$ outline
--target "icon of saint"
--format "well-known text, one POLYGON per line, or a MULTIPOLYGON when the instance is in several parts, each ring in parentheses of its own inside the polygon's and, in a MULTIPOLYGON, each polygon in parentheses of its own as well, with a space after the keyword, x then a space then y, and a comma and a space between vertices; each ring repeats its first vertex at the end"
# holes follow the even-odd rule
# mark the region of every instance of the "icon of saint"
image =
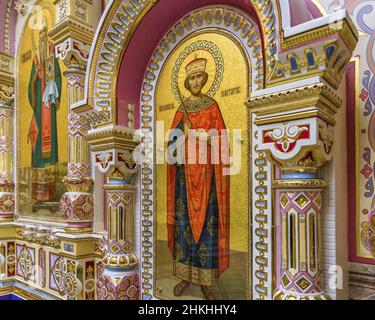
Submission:
POLYGON ((32 167, 33 171, 32 198, 38 202, 51 201, 55 196, 56 192, 55 165, 58 161, 57 113, 59 107, 61 94, 61 73, 58 61, 53 52, 53 46, 49 46, 48 42, 47 27, 45 26, 39 31, 39 48, 33 54, 33 61, 30 78, 28 92, 30 104, 33 110, 33 115, 29 130, 28 137, 31 142, 32 148, 32 167))
POLYGON ((207 163, 192 163, 188 160, 190 148, 195 148, 198 155, 201 141, 197 141, 193 146, 185 144, 185 159, 184 164, 167 164, 167 215, 168 243, 173 259, 173 275, 181 280, 174 288, 174 296, 181 296, 190 285, 199 285, 205 298, 212 301, 214 297, 211 287, 217 285, 220 276, 229 266, 229 196, 230 180, 228 174, 224 174, 226 163, 220 155, 220 161, 212 161, 211 152, 221 155, 229 151, 228 140, 226 136, 221 134, 226 128, 218 103, 212 98, 202 93, 202 90, 207 83, 209 77, 206 71, 207 59, 196 57, 184 67, 186 72, 185 88, 190 92, 190 96, 182 101, 181 105, 175 114, 171 129, 181 129, 185 134, 190 129, 208 132, 212 129, 219 134, 219 143, 211 145, 209 137, 207 141, 207 163))

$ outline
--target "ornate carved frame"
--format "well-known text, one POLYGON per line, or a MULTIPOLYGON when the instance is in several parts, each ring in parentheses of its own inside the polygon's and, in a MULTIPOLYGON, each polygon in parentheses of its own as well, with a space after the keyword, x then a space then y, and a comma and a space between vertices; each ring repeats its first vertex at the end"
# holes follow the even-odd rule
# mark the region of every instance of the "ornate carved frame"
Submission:
MULTIPOLYGON (((330 159, 332 154, 332 134, 335 123, 334 116, 341 104, 336 92, 358 38, 356 31, 345 12, 340 12, 333 16, 327 16, 299 26, 291 27, 288 2, 280 0, 248 0, 256 16, 261 38, 262 54, 251 58, 263 63, 263 68, 254 70, 253 75, 258 74, 253 84, 258 83, 259 87, 253 88, 251 96, 246 103, 250 111, 249 122, 251 126, 251 164, 253 180, 252 191, 252 250, 252 299, 272 299, 277 285, 274 280, 276 272, 276 237, 274 215, 278 213, 272 203, 278 201, 272 185, 273 178, 279 179, 274 188, 285 187, 285 180, 280 180, 279 173, 274 174, 274 168, 279 167, 285 172, 298 170, 309 176, 309 172, 330 159), (310 141, 298 142, 304 137, 295 135, 295 131, 282 137, 276 133, 280 131, 280 126, 284 125, 285 129, 304 126, 310 120, 310 141), (296 144, 298 151, 288 154, 276 147, 281 144, 285 140, 296 144)), ((83 100, 72 105, 71 110, 87 119, 91 126, 91 144, 96 148, 106 150, 100 144, 108 140, 116 154, 125 150, 132 151, 136 144, 122 141, 124 135, 130 139, 133 135, 133 129, 117 127, 116 81, 124 53, 135 31, 145 16, 157 2, 153 0, 110 0, 103 15, 93 41, 87 67, 87 73, 83 100)), ((153 298, 151 281, 149 277, 152 273, 152 251, 145 255, 140 249, 152 246, 152 234, 146 239, 140 228, 135 232, 140 246, 137 253, 143 269, 140 273, 143 298, 153 298)), ((312 187, 303 176, 300 180, 292 181, 295 188, 312 187)), ((26 14, 18 24, 16 39, 19 39, 28 17, 26 14)), ((286 298, 290 296, 279 292, 277 297, 286 298)), ((151 207, 152 199, 146 199, 146 203, 151 207)), ((260 39, 256 39, 255 47, 259 46, 260 39)), ((143 220, 138 216, 139 228, 143 220)), ((143 192, 142 188, 137 191, 139 195, 143 192)), ((103 205, 95 202, 96 206, 103 205)), ((30 1, 31 5, 37 1, 30 1)))

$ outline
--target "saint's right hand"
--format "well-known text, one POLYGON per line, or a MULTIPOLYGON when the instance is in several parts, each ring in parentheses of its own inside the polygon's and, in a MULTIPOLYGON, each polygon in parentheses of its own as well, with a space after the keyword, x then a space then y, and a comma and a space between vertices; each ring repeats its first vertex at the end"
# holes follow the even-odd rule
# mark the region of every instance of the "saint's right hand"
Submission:
POLYGON ((188 130, 192 128, 191 122, 190 121, 186 121, 184 127, 184 132, 185 140, 187 139, 188 135, 188 130))

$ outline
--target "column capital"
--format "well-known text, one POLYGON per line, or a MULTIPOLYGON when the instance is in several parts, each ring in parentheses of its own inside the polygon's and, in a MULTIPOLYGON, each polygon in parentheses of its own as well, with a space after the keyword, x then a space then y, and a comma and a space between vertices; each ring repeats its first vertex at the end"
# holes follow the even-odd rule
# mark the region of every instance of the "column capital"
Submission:
POLYGON ((285 89, 277 86, 271 90, 263 90, 263 94, 258 95, 248 100, 246 104, 256 115, 255 123, 258 127, 258 150, 265 151, 268 158, 285 172, 314 172, 326 162, 331 160, 333 155, 334 127, 336 123, 334 117, 342 102, 335 89, 322 79, 305 86, 285 89))
POLYGON ((84 79, 85 76, 84 69, 85 71, 88 60, 91 46, 83 41, 73 38, 68 38, 60 42, 55 44, 55 51, 56 57, 60 59, 69 69, 65 72, 68 73, 81 74, 84 79))
POLYGON ((4 108, 13 108, 14 92, 14 57, 6 53, 0 52, 0 67, 1 65, 0 72, 0 107, 4 108))
POLYGON ((134 131, 128 128, 119 126, 112 125, 105 127, 90 130, 87 137, 94 160, 94 165, 98 168, 100 172, 105 173, 109 178, 130 180, 134 176, 138 169, 138 167, 133 157, 135 149, 139 143, 139 142, 134 135, 134 131))
POLYGON ((83 70, 85 69, 88 61, 91 44, 94 36, 93 27, 93 6, 91 0, 55 0, 56 18, 55 24, 49 33, 49 35, 55 45, 55 53, 58 58, 62 60, 64 64, 70 68, 77 68, 83 70))

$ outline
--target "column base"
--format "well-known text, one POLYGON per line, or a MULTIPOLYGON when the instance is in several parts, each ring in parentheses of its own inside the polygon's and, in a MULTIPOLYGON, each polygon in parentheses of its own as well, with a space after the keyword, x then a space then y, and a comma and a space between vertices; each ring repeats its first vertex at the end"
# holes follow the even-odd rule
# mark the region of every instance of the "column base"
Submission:
POLYGON ((107 270, 107 268, 99 278, 97 284, 97 296, 98 300, 140 300, 139 276, 137 271, 125 271, 123 272, 107 270))
POLYGON ((331 300, 331 298, 328 294, 324 292, 318 293, 300 293, 289 291, 284 291, 283 289, 279 288, 275 291, 275 292, 273 296, 273 300, 331 300))
POLYGON ((5 222, 14 221, 14 220, 15 198, 13 192, 12 193, 13 185, 7 186, 2 185, 1 187, 0 185, 0 222, 5 222))
POLYGON ((65 229, 66 232, 73 233, 88 233, 92 232, 94 209, 94 201, 93 197, 91 193, 75 192, 66 192, 62 197, 60 201, 60 209, 62 217, 65 219, 68 225, 65 229))

